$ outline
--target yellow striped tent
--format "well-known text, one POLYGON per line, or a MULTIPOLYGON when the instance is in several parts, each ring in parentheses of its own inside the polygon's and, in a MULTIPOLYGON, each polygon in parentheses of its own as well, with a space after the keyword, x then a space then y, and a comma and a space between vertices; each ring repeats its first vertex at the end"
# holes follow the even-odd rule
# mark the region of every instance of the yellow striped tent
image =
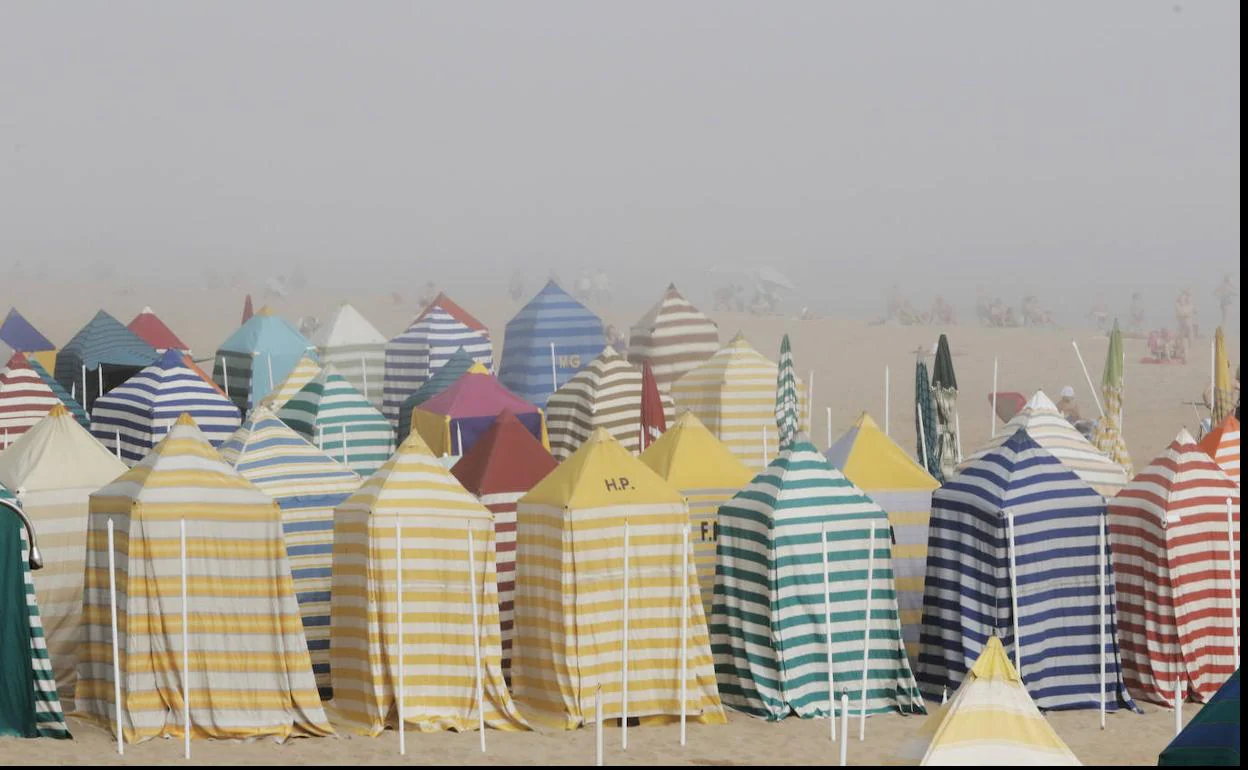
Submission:
POLYGON ((492 514, 448 472, 415 431, 398 450, 335 514, 330 656, 335 709, 353 730, 373 736, 397 723, 398 711, 394 682, 403 681, 403 717, 406 724, 421 731, 476 729, 478 722, 473 626, 473 591, 478 613, 486 726, 501 729, 524 729, 503 679, 492 514), (402 527, 402 609, 398 607, 397 527, 402 527), (399 671, 398 617, 402 618, 404 671, 399 671), (472 532, 475 573, 470 571, 469 536, 472 532))
POLYGON ((83 580, 89 495, 126 472, 127 466, 83 428, 64 406, 58 405, 0 455, 0 483, 17 492, 23 507, 36 528, 39 548, 44 557, 44 568, 33 573, 44 630, 62 700, 72 698, 79 643, 79 624, 83 601, 83 580))
MULTIPOLYGON (((775 412, 778 367, 752 347, 742 334, 738 334, 730 343, 701 365, 685 374, 670 387, 678 411, 689 410, 751 469, 762 470, 779 451, 775 412)), ((809 405, 805 386, 799 378, 797 382, 802 432, 809 428, 809 405)))
POLYGON ((511 673, 514 693, 531 721, 568 730, 593 720, 595 693, 601 687, 604 719, 618 719, 622 712, 624 525, 629 523, 629 716, 662 718, 679 715, 682 600, 682 560, 688 564, 688 627, 687 712, 692 720, 721 724, 725 719, 717 690, 706 625, 691 548, 682 554, 682 531, 689 521, 684 497, 602 430, 598 428, 581 448, 519 501, 517 509, 515 623, 511 673))
POLYGON ((277 387, 262 399, 262 403, 270 407, 275 412, 279 410, 305 386, 319 375, 321 371, 321 366, 312 355, 304 355, 295 365, 293 370, 289 374, 277 387))
POLYGON ((751 481, 754 474, 690 412, 684 412, 667 431, 640 455, 641 461, 685 496, 689 509, 692 542, 705 617, 709 617, 712 605, 716 555, 718 509, 751 481))
POLYGON ((332 733, 317 692, 292 581, 277 504, 226 464, 188 415, 184 414, 141 462, 90 498, 76 705, 80 714, 115 731, 108 558, 107 522, 111 519, 116 527, 116 571, 124 734, 129 742, 184 735, 185 695, 189 684, 192 737, 223 739, 328 735, 332 733), (180 521, 186 524, 189 607, 190 682, 183 681, 180 521))
POLYGON ((719 331, 715 322, 695 308, 673 285, 669 285, 662 299, 647 312, 633 327, 630 333, 628 355, 629 361, 639 367, 649 362, 659 388, 665 390, 682 375, 695 368, 713 355, 719 348, 719 331))

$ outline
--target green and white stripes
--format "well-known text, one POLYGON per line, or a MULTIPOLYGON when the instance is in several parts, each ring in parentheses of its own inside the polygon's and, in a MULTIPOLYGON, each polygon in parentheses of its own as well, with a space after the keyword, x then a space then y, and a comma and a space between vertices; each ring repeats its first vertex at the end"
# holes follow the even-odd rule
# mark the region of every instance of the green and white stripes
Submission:
POLYGON ((799 423, 799 406, 796 379, 789 338, 786 333, 782 340, 777 375, 776 398, 776 418, 779 440, 779 448, 782 450, 790 446, 800 430, 799 423))
POLYGON ((369 476, 390 458, 394 448, 394 436, 389 421, 341 376, 337 373, 332 365, 328 365, 284 405, 277 414, 280 419, 326 454, 342 463, 363 477, 369 476))

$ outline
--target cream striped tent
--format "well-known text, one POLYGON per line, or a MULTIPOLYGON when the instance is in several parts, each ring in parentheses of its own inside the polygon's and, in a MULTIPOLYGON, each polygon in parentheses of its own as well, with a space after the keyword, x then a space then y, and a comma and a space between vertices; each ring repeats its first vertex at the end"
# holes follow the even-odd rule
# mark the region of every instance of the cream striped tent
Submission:
POLYGON ((328 363, 317 376, 310 381, 276 413, 280 419, 328 455, 362 476, 369 476, 389 458, 394 448, 394 436, 388 421, 328 363))
POLYGON ((709 618, 712 608, 716 553, 718 509, 752 480, 753 473, 690 412, 684 412, 667 431, 641 454, 640 460, 681 493, 688 504, 693 548, 705 616, 709 618))
POLYGON ((1111 498, 1127 484, 1128 478, 1124 468, 1099 451, 1061 415, 1052 401, 1041 391, 1037 391, 1030 400, 997 434, 974 453, 965 457, 959 467, 961 471, 1004 444, 1021 428, 1025 428, 1032 440, 1055 457, 1103 497, 1111 498))
POLYGON ((144 460, 90 498, 82 628, 75 706, 80 714, 115 731, 114 695, 109 594, 107 521, 115 522, 123 704, 122 724, 127 742, 137 742, 156 737, 183 737, 186 692, 189 688, 192 737, 222 739, 327 735, 332 733, 318 696, 293 585, 277 504, 227 465, 188 415, 184 415, 144 460), (191 654, 189 682, 182 679, 180 521, 186 525, 191 654))
POLYGON ((281 509, 283 532, 296 594, 319 691, 326 698, 330 697, 329 642, 330 602, 334 509, 358 489, 362 480, 354 472, 330 458, 285 424, 266 405, 255 408, 243 424, 220 448, 221 456, 241 475, 276 501, 281 509))
POLYGON ((1231 414, 1199 441, 1200 448, 1215 460, 1224 471, 1238 486, 1240 479, 1240 423, 1235 415, 1231 414))
POLYGON ((639 367, 648 362, 661 389, 665 390, 682 375, 700 365, 719 350, 719 331, 717 325, 682 296, 673 284, 668 287, 662 299, 647 312, 630 330, 628 360, 639 367))
POLYGON ((320 374, 322 368, 313 355, 304 355, 295 365, 287 377, 271 392, 263 398, 261 402, 274 410, 279 410, 306 385, 320 374))
MULTIPOLYGON (((553 394, 547 402, 547 423, 552 455, 558 460, 564 460, 576 451, 597 428, 602 428, 631 452, 640 452, 640 435, 642 370, 628 361, 608 344, 593 362, 577 373, 553 394)), ((674 417, 671 399, 661 394, 668 422, 674 417)))
POLYGON ((682 552, 682 531, 690 522, 683 497, 600 428, 586 443, 519 501, 517 512, 515 635, 512 662, 512 683, 515 697, 532 721, 568 730, 592 721, 596 691, 601 687, 604 719, 618 719, 622 713, 624 546, 625 523, 629 524, 629 716, 666 717, 680 715, 681 618, 688 617, 687 712, 691 719, 711 724, 725 721, 714 679, 708 638, 691 549, 682 552), (688 565, 687 584, 681 583, 682 561, 688 565), (686 585, 689 604, 681 605, 686 585))
POLYGON ((412 433, 395 454, 335 514, 331 642, 331 660, 335 709, 354 731, 375 736, 399 718, 394 681, 403 682, 403 721, 421 731, 476 729, 478 722, 477 689, 478 674, 474 659, 474 592, 479 630, 485 725, 500 729, 523 729, 525 725, 515 709, 502 674, 494 538, 491 513, 448 472, 416 433, 412 433), (402 608, 398 607, 399 570, 396 549, 399 527, 402 534, 402 608), (403 670, 399 671, 399 619, 403 629, 403 670), (470 558, 469 535, 474 539, 470 558))
POLYGON ((333 365, 341 375, 377 409, 381 409, 383 401, 386 338, 361 314, 350 303, 342 302, 330 320, 318 328, 310 340, 317 348, 321 362, 326 365, 333 365))
POLYGON ((0 378, 0 429, 2 437, 0 448, 6 448, 42 419, 56 406, 62 404, 60 399, 34 369, 22 353, 16 352, 9 358, 0 378))
MULTIPOLYGON (((749 467, 758 470, 766 467, 778 451, 778 439, 775 418, 777 366, 754 349, 740 333, 730 343, 701 365, 685 374, 670 386, 677 411, 689 410, 749 467)), ((808 430, 809 406, 805 385, 798 379, 801 430, 808 430)))
POLYGON ((72 698, 80 634, 79 625, 83 601, 83 580, 89 495, 127 471, 125 465, 88 433, 63 406, 56 405, 49 414, 0 455, 0 483, 18 492, 24 509, 36 528, 45 566, 34 577, 47 642, 55 669, 57 686, 65 699, 72 698))

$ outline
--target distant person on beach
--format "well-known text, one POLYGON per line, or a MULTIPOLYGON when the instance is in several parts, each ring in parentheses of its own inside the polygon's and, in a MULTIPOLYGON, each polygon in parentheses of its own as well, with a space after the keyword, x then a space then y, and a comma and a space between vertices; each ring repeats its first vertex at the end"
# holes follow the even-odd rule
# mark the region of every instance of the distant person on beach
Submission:
POLYGON ((1181 291, 1175 301, 1175 312, 1178 329, 1178 336, 1184 343, 1188 343, 1196 339, 1197 333, 1194 318, 1194 308, 1192 300, 1192 292, 1189 287, 1181 291))
POLYGON ((1216 294, 1219 300, 1221 325, 1224 329, 1228 328, 1229 324, 1230 311, 1238 297, 1238 291, 1233 282, 1231 274, 1226 274, 1222 283, 1217 290, 1216 294))
POLYGON ((943 295, 937 295, 933 303, 930 313, 930 323, 942 325, 954 325, 956 321, 953 307, 944 299, 943 295))
POLYGON ((512 275, 509 283, 508 292, 513 301, 520 301, 524 295, 524 288, 525 284, 524 275, 521 271, 517 270, 512 275))
POLYGON ((1065 386, 1061 392, 1061 397, 1056 406, 1061 415, 1073 425, 1081 421, 1082 419, 1076 399, 1075 394, 1075 389, 1071 386, 1065 386))

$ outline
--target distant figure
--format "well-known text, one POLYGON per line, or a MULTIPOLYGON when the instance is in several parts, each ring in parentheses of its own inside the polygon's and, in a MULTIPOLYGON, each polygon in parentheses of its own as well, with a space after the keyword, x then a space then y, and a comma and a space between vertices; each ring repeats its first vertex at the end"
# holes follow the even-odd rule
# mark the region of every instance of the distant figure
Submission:
POLYGON ((588 273, 583 271, 574 281, 572 291, 573 296, 579 301, 583 303, 587 303, 591 301, 592 283, 588 273))
POLYGON ((1038 298, 1034 295, 1029 295, 1024 297, 1021 311, 1022 317, 1023 325, 1031 327, 1048 325, 1051 321, 1049 314, 1040 306, 1038 298))
POLYGON ((998 328, 1005 327, 1013 315, 1013 311, 1004 304, 1000 297, 995 297, 989 301, 988 310, 989 326, 998 328))
POLYGON ((943 297, 943 295, 937 295, 933 303, 930 313, 929 319, 932 324, 935 324, 947 326, 955 324, 955 313, 953 308, 943 297))
POLYGON ((1101 298, 1088 313, 1099 331, 1109 331, 1110 312, 1107 303, 1101 298))
POLYGON ((591 295, 595 302, 602 304, 609 304, 611 300, 611 295, 608 276, 603 270, 599 269, 595 273, 592 280, 591 289, 591 295))
POLYGON ((628 346, 628 338, 613 325, 608 325, 606 331, 605 335, 609 345, 614 348, 617 352, 626 353, 628 346))
POLYGON ((1197 332, 1194 317, 1195 313, 1192 298, 1192 292, 1190 288, 1185 288, 1179 294, 1175 302, 1175 312, 1178 329, 1178 336, 1185 344, 1195 340, 1197 332))
POLYGON ((1132 294, 1129 316, 1128 330, 1133 332, 1140 333, 1144 329, 1146 320, 1146 310, 1142 294, 1137 291, 1132 294))
POLYGON ((1221 326, 1225 329, 1229 329, 1229 323, 1230 311, 1234 304, 1238 296, 1238 291, 1233 282, 1230 274, 1226 274, 1221 285, 1217 290, 1216 294, 1219 300, 1220 310, 1221 326))
POLYGON ((430 280, 425 283, 422 295, 418 302, 418 304, 422 311, 433 303, 437 298, 439 291, 437 284, 434 281, 430 280))
POLYGON ((297 326, 300 333, 306 337, 310 337, 320 328, 320 321, 314 316, 303 316, 298 319, 297 326))
POLYGON ((1056 406, 1058 410, 1073 426, 1082 420, 1075 396, 1075 389, 1071 386, 1065 386, 1061 392, 1061 397, 1056 406))
POLYGON ((508 292, 513 301, 519 301, 523 299, 524 295, 525 280, 523 272, 516 270, 512 275, 509 283, 508 292))

